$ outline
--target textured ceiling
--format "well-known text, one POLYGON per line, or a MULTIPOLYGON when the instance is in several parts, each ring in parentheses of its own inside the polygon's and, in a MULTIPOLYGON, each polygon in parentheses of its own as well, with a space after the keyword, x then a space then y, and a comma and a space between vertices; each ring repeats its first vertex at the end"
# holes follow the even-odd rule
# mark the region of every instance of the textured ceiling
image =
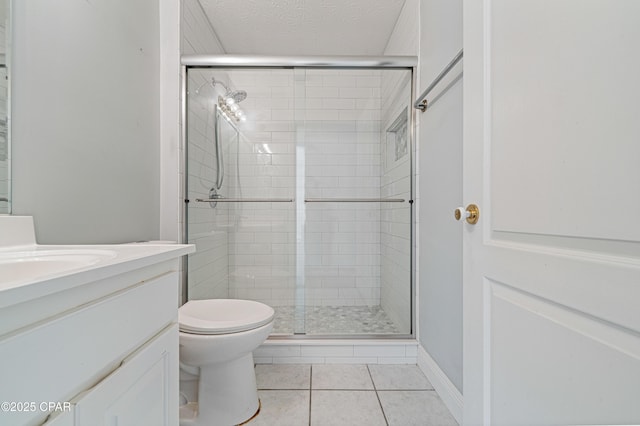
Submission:
POLYGON ((300 55, 382 55, 405 0, 199 0, 227 54, 300 55))

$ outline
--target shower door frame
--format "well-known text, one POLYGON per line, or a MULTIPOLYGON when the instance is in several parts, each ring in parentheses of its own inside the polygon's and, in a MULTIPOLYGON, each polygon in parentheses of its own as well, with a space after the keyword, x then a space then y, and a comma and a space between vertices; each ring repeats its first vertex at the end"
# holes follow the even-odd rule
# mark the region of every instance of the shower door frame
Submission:
MULTIPOLYGON (((180 186, 180 196, 183 201, 180 211, 180 220, 182 225, 180 243, 186 243, 188 235, 187 210, 189 203, 187 188, 187 107, 187 85, 189 69, 219 69, 223 68, 244 69, 291 69, 300 68, 323 69, 390 69, 411 71, 411 92, 408 106, 410 135, 409 148, 410 198, 409 202, 410 228, 410 307, 410 334, 361 334, 317 335, 297 334, 270 336, 269 339, 290 340, 302 340, 335 339, 339 340, 358 339, 382 339, 387 340, 416 339, 416 284, 415 276, 416 254, 415 199, 415 165, 416 157, 415 131, 416 109, 411 107, 416 99, 418 58, 414 56, 273 56, 251 55, 195 55, 181 55, 181 84, 180 145, 181 149, 180 172, 183 179, 180 186)), ((188 257, 183 255, 180 287, 181 304, 188 302, 188 257)))

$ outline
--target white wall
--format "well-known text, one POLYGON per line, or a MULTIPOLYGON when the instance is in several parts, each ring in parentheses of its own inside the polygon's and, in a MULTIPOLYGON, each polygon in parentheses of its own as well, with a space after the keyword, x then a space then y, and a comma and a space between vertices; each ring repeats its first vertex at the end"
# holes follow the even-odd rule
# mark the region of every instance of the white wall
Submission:
MULTIPOLYGON (((419 251, 418 256, 418 301, 419 311, 418 338, 420 343, 456 387, 462 392, 462 226, 453 219, 453 210, 462 203, 462 81, 453 82, 462 74, 460 63, 427 99, 436 99, 425 113, 417 112, 419 133, 418 140, 418 224, 419 251)), ((420 55, 419 60, 420 76, 419 93, 426 87, 462 47, 462 2, 458 0, 422 0, 420 4, 420 55)))
POLYGON ((39 243, 111 243, 159 238, 160 149, 159 5, 157 0, 126 1, 122 0, 66 1, 24 0, 13 3, 13 115, 14 214, 34 215, 39 243))
POLYGON ((180 151, 180 98, 181 81, 180 74, 180 49, 181 37, 180 32, 181 22, 175 16, 180 16, 181 10, 180 0, 160 1, 160 43, 161 47, 160 70, 160 114, 161 118, 160 181, 160 240, 180 241, 181 229, 180 223, 181 217, 182 199, 180 191, 181 164, 180 151))

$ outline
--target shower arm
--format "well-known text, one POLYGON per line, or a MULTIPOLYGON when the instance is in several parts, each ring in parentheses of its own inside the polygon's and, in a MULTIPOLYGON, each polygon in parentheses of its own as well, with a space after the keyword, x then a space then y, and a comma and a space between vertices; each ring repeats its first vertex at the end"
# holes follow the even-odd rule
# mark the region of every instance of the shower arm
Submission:
POLYGON ((213 76, 211 79, 211 83, 214 88, 216 84, 220 84, 225 90, 226 92, 224 93, 230 93, 231 91, 230 87, 229 87, 224 83, 222 81, 216 80, 213 76))
POLYGON ((199 86, 198 87, 195 91, 196 94, 199 94, 199 92, 204 86, 210 84, 214 89, 217 84, 218 84, 222 86, 225 90, 225 94, 231 92, 230 88, 224 83, 221 81, 217 80, 213 77, 212 76, 211 81, 206 81, 199 86))

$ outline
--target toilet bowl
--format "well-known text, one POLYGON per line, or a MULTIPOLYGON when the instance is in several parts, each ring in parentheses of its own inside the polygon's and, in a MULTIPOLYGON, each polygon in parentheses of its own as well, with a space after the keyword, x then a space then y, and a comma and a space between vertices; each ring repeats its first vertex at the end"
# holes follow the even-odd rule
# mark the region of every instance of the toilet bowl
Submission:
POLYGON ((253 301, 230 299, 191 300, 179 308, 179 331, 181 375, 181 392, 183 404, 180 408, 180 426, 216 425, 227 426, 240 424, 255 415, 259 408, 252 351, 266 340, 273 327, 274 310, 269 306, 253 301))

